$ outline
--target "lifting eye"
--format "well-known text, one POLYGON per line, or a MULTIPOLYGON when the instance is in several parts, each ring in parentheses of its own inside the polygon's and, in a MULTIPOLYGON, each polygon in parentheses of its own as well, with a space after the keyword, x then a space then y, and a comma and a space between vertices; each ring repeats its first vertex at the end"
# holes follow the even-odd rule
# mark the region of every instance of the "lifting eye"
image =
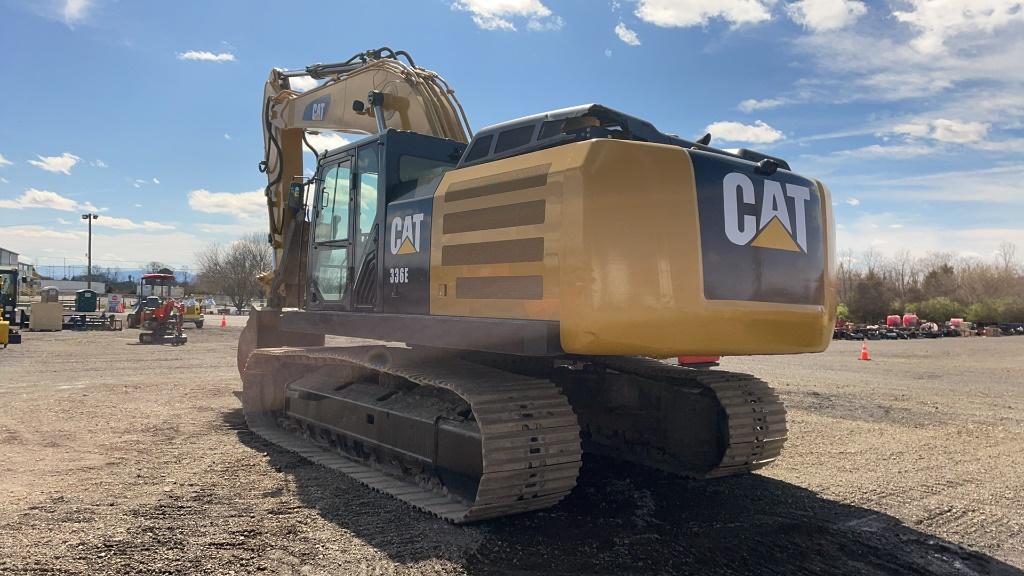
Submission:
POLYGON ((764 175, 769 176, 775 173, 780 166, 778 162, 769 158, 765 158, 758 162, 755 167, 755 172, 764 175))

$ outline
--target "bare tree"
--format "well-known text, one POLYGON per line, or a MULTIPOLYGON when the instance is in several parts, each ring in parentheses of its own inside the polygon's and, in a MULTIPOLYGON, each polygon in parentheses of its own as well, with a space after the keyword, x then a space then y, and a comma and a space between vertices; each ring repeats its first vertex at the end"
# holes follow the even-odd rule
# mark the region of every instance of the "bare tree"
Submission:
POLYGON ((163 270, 171 270, 171 268, 165 264, 161 262, 157 261, 149 261, 144 267, 144 273, 157 273, 163 270))
POLYGON ((861 266, 867 274, 878 274, 883 257, 879 251, 872 247, 862 253, 860 259, 861 266))
POLYGON ((263 288, 257 277, 262 273, 270 269, 272 265, 272 250, 263 235, 257 233, 244 236, 240 239, 225 246, 213 243, 196 254, 197 273, 196 282, 204 291, 225 295, 239 312, 262 294, 263 288))
POLYGON ((851 250, 847 250, 838 256, 837 268, 836 272, 837 278, 837 287, 839 298, 841 302, 850 302, 853 296, 855 287, 858 281, 861 277, 861 273, 857 268, 857 260, 851 250))
POLYGON ((920 274, 917 260, 912 255, 909 250, 902 250, 895 253, 892 257, 885 260, 882 266, 882 277, 890 283, 896 296, 902 304, 906 302, 912 294, 913 288, 917 286, 920 274))
POLYGON ((997 261, 1005 275, 1010 276, 1015 275, 1019 269, 1019 263, 1017 259, 1017 248, 1015 244, 1011 242, 1002 242, 997 251, 997 261))

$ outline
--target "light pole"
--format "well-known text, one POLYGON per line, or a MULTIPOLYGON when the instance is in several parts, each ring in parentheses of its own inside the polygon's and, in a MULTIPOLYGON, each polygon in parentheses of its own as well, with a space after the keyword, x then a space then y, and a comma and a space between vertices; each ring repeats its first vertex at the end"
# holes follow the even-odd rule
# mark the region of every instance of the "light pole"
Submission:
POLYGON ((91 250, 92 220, 98 219, 99 215, 93 213, 81 214, 82 219, 88 221, 88 242, 87 265, 87 288, 91 290, 91 250))

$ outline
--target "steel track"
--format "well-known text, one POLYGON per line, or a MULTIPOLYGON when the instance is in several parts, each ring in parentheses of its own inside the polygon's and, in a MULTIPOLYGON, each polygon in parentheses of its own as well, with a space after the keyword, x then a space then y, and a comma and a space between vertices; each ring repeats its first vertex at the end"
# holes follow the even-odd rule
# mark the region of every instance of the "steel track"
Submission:
MULTIPOLYGON (((699 473, 681 467, 667 470, 681 475, 698 478, 711 478, 745 473, 765 467, 779 457, 787 437, 786 410, 781 400, 769 385, 751 375, 717 370, 700 370, 667 364, 653 359, 634 357, 593 357, 589 361, 621 373, 638 376, 673 386, 687 387, 695 391, 706 389, 713 393, 726 415, 727 440, 719 464, 707 471, 699 473)), ((629 452, 612 455, 628 460, 634 460, 629 452)))
POLYGON ((341 472, 370 487, 454 523, 465 523, 545 508, 556 504, 574 488, 581 464, 580 433, 575 415, 556 385, 548 381, 519 375, 447 357, 431 357, 408 349, 374 346, 345 348, 287 348, 255 350, 249 358, 243 374, 243 408, 249 428, 263 438, 312 461, 341 472), (355 366, 403 378, 417 385, 439 387, 453 392, 469 404, 480 431, 482 467, 474 500, 468 501, 448 492, 439 476, 424 480, 422 473, 414 475, 395 472, 407 467, 381 467, 371 458, 356 458, 352 454, 326 449, 309 438, 280 427, 288 384, 311 370, 333 364, 355 366))

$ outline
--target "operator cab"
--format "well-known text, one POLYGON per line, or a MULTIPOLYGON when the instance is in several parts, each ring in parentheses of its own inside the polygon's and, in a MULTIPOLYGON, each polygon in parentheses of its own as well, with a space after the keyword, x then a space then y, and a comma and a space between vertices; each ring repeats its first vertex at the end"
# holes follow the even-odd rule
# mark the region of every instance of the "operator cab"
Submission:
POLYGON ((443 175, 458 164, 466 145, 456 141, 410 132, 390 129, 382 133, 327 152, 319 158, 314 184, 315 190, 309 203, 310 235, 308 246, 307 303, 309 309, 378 312, 400 312, 424 307, 426 292, 412 287, 425 286, 429 281, 429 230, 424 219, 429 220, 434 193, 443 175), (393 255, 418 255, 413 266, 404 265, 401 269, 387 267, 393 255))
POLYGON ((170 291, 175 279, 174 274, 164 273, 143 274, 140 280, 140 285, 139 294, 140 299, 144 298, 148 301, 150 296, 158 298, 160 302, 170 297, 170 291))

